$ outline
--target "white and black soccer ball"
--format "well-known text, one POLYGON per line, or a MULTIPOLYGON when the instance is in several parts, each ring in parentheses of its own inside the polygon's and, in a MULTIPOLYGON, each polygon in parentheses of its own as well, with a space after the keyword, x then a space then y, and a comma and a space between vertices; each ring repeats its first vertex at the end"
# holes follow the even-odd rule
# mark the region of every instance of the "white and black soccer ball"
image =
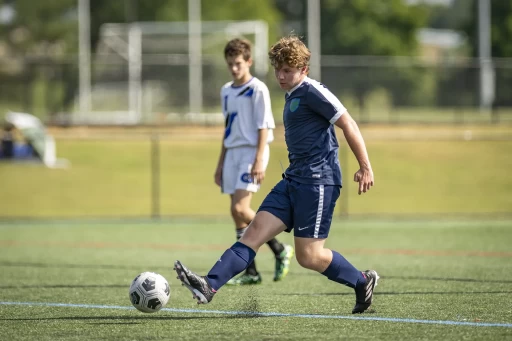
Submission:
POLYGON ((129 297, 132 305, 140 311, 146 313, 153 313, 158 311, 166 305, 170 297, 170 287, 168 282, 162 275, 152 272, 144 272, 140 274, 133 280, 129 290, 129 297))

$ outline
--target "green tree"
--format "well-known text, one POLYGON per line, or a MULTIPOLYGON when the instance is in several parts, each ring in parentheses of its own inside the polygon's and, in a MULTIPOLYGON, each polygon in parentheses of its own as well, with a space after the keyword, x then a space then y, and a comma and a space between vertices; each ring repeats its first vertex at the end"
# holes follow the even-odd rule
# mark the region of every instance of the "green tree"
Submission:
POLYGON ((0 40, 5 54, 10 60, 8 66, 0 71, 0 82, 7 85, 0 94, 13 110, 23 110, 38 114, 46 112, 45 107, 55 107, 57 102, 62 102, 62 85, 58 78, 65 73, 65 66, 55 64, 55 58, 48 58, 49 54, 61 58, 67 53, 73 52, 67 47, 74 45, 70 42, 76 41, 76 17, 72 10, 76 0, 50 0, 46 1, 12 0, 2 0, 0 4, 4 11, 8 10, 11 14, 9 19, 3 21, 0 25, 0 40))
MULTIPOLYGON (((512 1, 493 0, 489 0, 491 7, 491 40, 492 58, 512 58, 512 1)), ((471 16, 467 23, 462 27, 468 36, 472 51, 473 56, 478 56, 478 1, 472 0, 472 7, 471 16)))
MULTIPOLYGON (((13 21, 8 24, 0 25, 0 34, 15 52, 22 54, 33 53, 43 45, 48 46, 57 43, 61 44, 61 53, 77 52, 78 48, 78 21, 77 8, 78 0, 46 0, 42 1, 24 0, 0 0, 0 5, 11 5, 16 14, 13 21)), ((117 0, 113 1, 97 0, 90 0, 91 40, 93 48, 97 45, 100 36, 100 27, 106 23, 121 23, 139 21, 186 21, 188 14, 187 8, 188 0, 117 0)), ((277 26, 280 19, 280 14, 272 0, 248 1, 236 0, 203 0, 201 6, 202 20, 265 20, 270 26, 272 33, 272 38, 276 36, 277 26)))
MULTIPOLYGON (((28 56, 41 55, 65 58, 74 63, 62 64, 62 68, 59 72, 60 77, 65 81, 64 90, 64 106, 69 105, 75 97, 78 83, 78 71, 77 66, 74 62, 78 51, 78 0, 0 0, 0 5, 9 5, 15 10, 14 20, 4 25, 0 24, 0 36, 10 48, 11 54, 18 56, 28 56)), ((91 38, 91 45, 94 52, 99 43, 102 25, 108 23, 115 23, 165 21, 186 21, 188 16, 188 0, 90 0, 91 38)), ((276 36, 277 26, 280 16, 272 0, 249 1, 235 0, 202 0, 201 8, 202 20, 265 20, 269 25, 272 37, 276 36)))
POLYGON ((322 54, 347 55, 400 56, 415 55, 417 45, 416 34, 419 28, 423 27, 427 18, 427 12, 424 6, 408 6, 404 0, 375 1, 369 0, 322 0, 321 17, 322 54))
MULTIPOLYGON (((149 1, 137 0, 112 1, 98 0, 91 0, 91 21, 92 41, 95 46, 99 37, 99 29, 103 23, 118 23, 135 21, 148 22, 157 21, 161 22, 170 21, 188 21, 188 0, 153 0, 149 1)), ((201 0, 201 20, 206 21, 249 20, 265 20, 270 26, 271 36, 275 36, 277 24, 280 19, 280 14, 275 7, 272 0, 247 1, 237 0, 201 0)))
POLYGON ((431 14, 427 26, 431 28, 440 29, 444 29, 459 30, 462 24, 470 18, 472 9, 472 0, 453 0, 450 6, 442 5, 438 5, 430 6, 431 10, 431 14))
MULTIPOLYGON (((417 52, 417 40, 416 35, 419 29, 423 27, 428 17, 428 10, 423 6, 409 6, 402 0, 375 1, 371 0, 323 0, 321 10, 321 48, 322 55, 367 56, 415 56, 417 52)), ((342 94, 351 93, 356 97, 364 121, 366 97, 373 91, 377 89, 384 89, 389 94, 392 104, 413 104, 419 98, 427 98, 428 96, 419 96, 418 92, 426 92, 422 87, 425 83, 421 80, 424 75, 423 69, 411 64, 402 65, 400 61, 389 59, 383 63, 382 59, 353 57, 346 58, 350 63, 342 69, 338 68, 322 74, 322 81, 331 81, 342 94)))
MULTIPOLYGON (((495 96, 494 107, 512 106, 512 99, 510 95, 512 92, 512 77, 511 62, 499 58, 512 58, 512 1, 490 0, 491 10, 491 57, 495 60, 496 72, 495 96)), ((473 0, 471 17, 462 29, 467 33, 471 50, 474 57, 478 57, 478 48, 479 44, 478 37, 478 0, 473 0)))
POLYGON ((12 21, 4 25, 0 25, 0 34, 8 45, 11 53, 15 55, 22 55, 49 52, 43 49, 53 48, 52 53, 63 53, 67 52, 66 47, 72 45, 65 42, 76 41, 76 17, 72 12, 77 0, 49 0, 41 1, 21 0, 13 1, 3 0, 1 4, 6 6, 10 6, 15 13, 12 21))

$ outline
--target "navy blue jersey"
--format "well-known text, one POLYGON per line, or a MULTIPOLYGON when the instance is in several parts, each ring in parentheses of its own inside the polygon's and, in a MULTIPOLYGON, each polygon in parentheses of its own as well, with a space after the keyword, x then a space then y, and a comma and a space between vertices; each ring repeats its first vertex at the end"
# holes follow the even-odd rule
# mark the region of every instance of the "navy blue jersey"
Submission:
POLYGON ((290 165, 285 172, 286 176, 300 183, 309 184, 342 185, 340 164, 338 158, 338 143, 333 125, 346 110, 337 98, 322 84, 307 77, 301 83, 285 95, 285 103, 283 115, 285 130, 285 139, 287 146, 290 165))

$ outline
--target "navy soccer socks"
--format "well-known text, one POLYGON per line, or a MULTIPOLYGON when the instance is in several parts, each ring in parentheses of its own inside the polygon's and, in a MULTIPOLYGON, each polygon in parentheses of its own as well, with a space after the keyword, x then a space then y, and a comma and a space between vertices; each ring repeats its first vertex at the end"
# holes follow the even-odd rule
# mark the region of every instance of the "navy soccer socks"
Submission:
POLYGON ((355 288, 366 284, 366 279, 362 273, 362 272, 358 270, 350 263, 340 254, 331 249, 333 257, 331 263, 328 267, 322 274, 331 280, 350 287, 355 289, 355 288))
POLYGON ((254 250, 242 243, 236 242, 230 249, 226 250, 222 256, 212 268, 206 277, 207 280, 212 288, 216 291, 225 284, 232 278, 247 268, 247 267, 254 259, 256 255, 254 250))

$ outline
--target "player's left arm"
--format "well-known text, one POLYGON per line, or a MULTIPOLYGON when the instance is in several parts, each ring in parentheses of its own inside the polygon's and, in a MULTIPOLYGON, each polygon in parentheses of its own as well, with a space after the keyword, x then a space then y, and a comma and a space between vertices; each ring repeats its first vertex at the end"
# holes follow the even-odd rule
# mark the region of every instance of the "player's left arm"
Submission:
POLYGON ((346 139, 359 164, 360 169, 354 174, 354 181, 359 183, 358 194, 364 193, 369 190, 374 183, 374 177, 363 137, 357 125, 339 99, 326 88, 317 86, 311 88, 307 95, 307 101, 309 105, 315 112, 323 117, 331 123, 342 129, 346 139))
POLYGON ((374 184, 374 176, 364 140, 357 124, 355 121, 346 110, 336 121, 334 124, 338 127, 342 129, 346 140, 355 156, 359 164, 359 170, 354 175, 354 181, 359 183, 358 194, 364 193, 370 190, 370 189, 374 184))

